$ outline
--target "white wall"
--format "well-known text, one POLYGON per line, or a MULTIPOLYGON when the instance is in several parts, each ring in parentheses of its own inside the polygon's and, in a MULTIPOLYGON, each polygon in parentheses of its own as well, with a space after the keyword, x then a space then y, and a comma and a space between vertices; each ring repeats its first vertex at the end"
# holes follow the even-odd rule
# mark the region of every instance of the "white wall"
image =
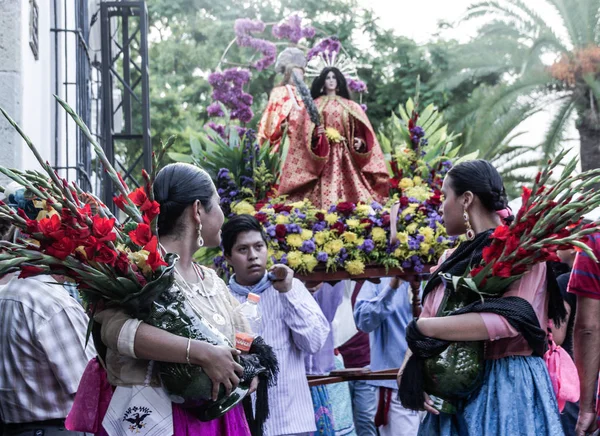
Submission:
MULTIPOLYGON (((29 37, 30 7, 29 0, 21 0, 21 82, 22 86, 21 91, 21 126, 44 158, 53 163, 54 157, 54 140, 51 127, 52 119, 51 114, 52 94, 51 75, 52 63, 51 36, 50 32, 51 24, 51 12, 50 7, 53 2, 48 0, 38 0, 39 14, 39 58, 37 62, 29 45, 29 37)), ((22 140, 21 169, 39 169, 37 162, 24 141, 22 140)))

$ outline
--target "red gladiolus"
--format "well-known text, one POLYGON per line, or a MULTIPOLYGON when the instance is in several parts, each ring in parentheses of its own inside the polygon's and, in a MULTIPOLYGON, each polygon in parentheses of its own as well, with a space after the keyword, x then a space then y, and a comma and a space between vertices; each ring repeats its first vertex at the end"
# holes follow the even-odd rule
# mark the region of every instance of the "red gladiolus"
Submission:
POLYGON ((124 210, 125 208, 126 201, 125 197, 121 194, 121 195, 113 197, 113 201, 117 207, 121 210, 124 210))
POLYGON ((497 227, 493 233, 492 232, 491 238, 496 239, 501 241, 505 241, 511 236, 509 227, 505 225, 502 225, 497 227))
POLYGON ((441 200, 441 191, 435 188, 433 196, 429 198, 428 203, 434 206, 438 206, 441 205, 442 201, 441 200))
POLYGON ((49 269, 31 265, 21 265, 20 269, 20 273, 18 277, 22 279, 44 274, 48 271, 48 270, 49 269))
POLYGON ((474 268, 470 271, 470 276, 473 277, 478 276, 476 275, 484 269, 484 266, 478 266, 474 268))
POLYGON ((409 205, 409 201, 408 197, 403 196, 399 198, 400 205, 403 209, 409 205))
POLYGON ((60 240, 65 237, 65 233, 62 229, 62 223, 60 217, 56 214, 49 218, 45 218, 39 221, 39 231, 42 232, 45 237, 56 240, 60 240))
POLYGON ((117 251, 110 249, 107 245, 102 244, 99 249, 94 258, 98 263, 104 263, 110 265, 114 265, 117 258, 117 251))
POLYGON ((397 189, 399 184, 399 180, 395 178, 391 178, 389 181, 390 187, 393 189, 397 189))
POLYGON ((259 211, 268 203, 265 201, 260 201, 255 204, 255 211, 259 211))
POLYGON ((155 271, 161 266, 167 266, 168 264, 163 260, 161 255, 157 249, 158 244, 158 240, 156 236, 154 236, 149 243, 144 246, 144 249, 150 252, 150 253, 146 262, 149 267, 153 270, 151 271, 155 271))
POLYGON ((508 254, 517 251, 520 243, 520 239, 519 237, 515 235, 511 235, 506 241, 505 246, 505 253, 508 254))
POLYGON ((361 223, 361 224, 365 225, 364 229, 368 230, 372 228, 374 224, 373 221, 367 218, 365 218, 360 221, 361 223))
POLYGON ((283 240, 285 237, 287 233, 287 229, 285 225, 283 224, 277 224, 275 228, 275 232, 276 236, 279 240, 283 240))
POLYGON ((85 240, 90 237, 91 233, 89 227, 81 227, 77 224, 67 228, 67 235, 74 240, 81 242, 76 245, 84 245, 85 240))
POLYGON ((76 247, 75 243, 72 239, 67 237, 63 237, 63 238, 55 242, 46 249, 47 254, 55 257, 61 260, 63 260, 68 256, 74 251, 76 247))
POLYGON ((315 216, 318 221, 323 221, 325 220, 325 216, 324 213, 320 212, 317 212, 315 216))
POLYGON ((115 218, 110 219, 95 215, 92 220, 93 222, 92 227, 94 236, 104 241, 109 240, 113 241, 116 239, 116 235, 113 230, 114 230, 115 218))
POLYGON ((117 269, 121 274, 125 274, 128 272, 130 264, 127 254, 124 252, 120 251, 117 258, 115 262, 115 265, 117 269))
POLYGON ((522 194, 522 205, 523 209, 531 197, 532 191, 531 189, 524 186, 522 188, 523 193, 522 194))
POLYGON ((151 229, 149 225, 144 223, 140 223, 133 231, 129 232, 129 237, 131 238, 132 242, 139 246, 145 246, 150 242, 152 238, 152 234, 151 229))
POLYGON ((149 221, 152 221, 155 217, 159 215, 160 211, 160 206, 158 202, 154 201, 147 200, 141 207, 140 209, 145 216, 146 217, 147 217, 149 221))
POLYGON ((511 275, 511 264, 507 262, 497 262, 493 265, 492 269, 492 273, 493 275, 498 277, 509 278, 511 275))
POLYGON ((386 214, 382 216, 382 227, 386 227, 390 226, 391 217, 389 213, 386 213, 386 214))
POLYGON ((135 190, 131 193, 129 194, 129 198, 135 205, 139 207, 143 205, 148 199, 147 195, 144 188, 140 187, 135 190))
POLYGON ((483 248, 482 255, 483 255, 483 259, 486 264, 488 264, 499 257, 501 255, 503 247, 504 246, 499 243, 495 243, 493 242, 490 246, 483 248))
POLYGON ((347 216, 351 214, 355 209, 356 206, 353 203, 349 202, 341 202, 336 206, 336 210, 337 212, 347 216))
POLYGON ((92 212, 91 205, 87 203, 82 207, 77 209, 79 213, 83 216, 92 216, 92 212))

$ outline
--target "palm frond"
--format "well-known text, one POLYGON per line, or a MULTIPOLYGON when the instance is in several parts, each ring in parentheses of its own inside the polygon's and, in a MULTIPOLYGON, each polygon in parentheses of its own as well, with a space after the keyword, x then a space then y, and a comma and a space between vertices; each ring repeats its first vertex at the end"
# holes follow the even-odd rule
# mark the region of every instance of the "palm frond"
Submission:
POLYGON ((560 144, 564 140, 563 136, 567 122, 568 122, 575 108, 575 101, 569 98, 562 103, 556 115, 550 124, 543 141, 541 145, 541 151, 545 160, 556 152, 560 144))

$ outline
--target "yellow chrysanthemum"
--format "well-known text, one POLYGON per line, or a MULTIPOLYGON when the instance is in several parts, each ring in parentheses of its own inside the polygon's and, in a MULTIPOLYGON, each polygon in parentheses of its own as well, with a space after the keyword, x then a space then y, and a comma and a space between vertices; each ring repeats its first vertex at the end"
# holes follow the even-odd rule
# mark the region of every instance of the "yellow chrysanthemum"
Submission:
POLYGON ((243 214, 247 214, 254 215, 255 213, 255 208, 251 204, 244 200, 237 203, 231 208, 233 213, 237 214, 238 215, 243 214))
POLYGON ((318 261, 314 255, 309 254, 306 254, 302 255, 302 263, 308 272, 312 272, 317 265, 318 265, 318 261))
POLYGON ((364 244, 365 240, 364 238, 360 237, 359 237, 355 244, 356 246, 360 246, 364 244))
POLYGON ((360 225, 361 224, 359 220, 355 219, 349 219, 346 221, 346 225, 350 228, 353 229, 357 229, 360 225))
POLYGON ((301 233, 301 239, 305 241, 310 239, 313 237, 313 233, 312 231, 307 229, 303 229, 301 233))
POLYGON ((315 241, 319 246, 323 246, 327 240, 329 236, 329 232, 325 231, 323 231, 315 233, 314 237, 315 241))
POLYGON ((402 217, 404 217, 407 215, 414 215, 416 211, 416 206, 418 205, 412 204, 411 204, 403 210, 401 214, 402 217))
POLYGON ((342 234, 342 237, 345 241, 347 243, 353 244, 357 242, 358 238, 358 236, 353 232, 347 231, 342 234))
POLYGON ((325 133, 328 140, 332 143, 337 143, 341 142, 344 138, 343 137, 338 130, 332 127, 329 127, 325 129, 325 133))
POLYGON ((288 224, 289 222, 289 217, 285 215, 280 215, 282 214, 278 215, 277 216, 275 220, 276 224, 288 224))
POLYGON ((421 185, 423 181, 421 177, 417 176, 413 177, 414 186, 416 186, 421 185))
POLYGON ((289 252, 287 256, 287 260, 288 264, 291 268, 296 269, 302 264, 302 253, 297 251, 291 251, 293 252, 289 252))
POLYGON ((405 259, 410 256, 408 256, 408 251, 406 248, 400 247, 399 246, 392 254, 392 256, 398 259, 405 259))
POLYGON ((372 237, 373 241, 378 242, 384 242, 387 240, 387 236, 385 230, 379 227, 375 227, 372 231, 372 237))
POLYGON ((295 209, 297 208, 300 209, 306 205, 304 204, 306 204, 304 200, 300 201, 298 201, 290 204, 291 207, 295 209))
POLYGON ((302 246, 303 240, 300 234, 289 234, 286 238, 286 240, 289 246, 293 247, 298 248, 302 246))
POLYGON ((339 218, 339 216, 335 213, 329 213, 325 215, 325 220, 329 225, 333 225, 339 218))
POLYGON ((413 234, 416 232, 418 225, 417 223, 412 223, 406 227, 406 232, 409 234, 413 234))
POLYGON ((421 186, 416 186, 407 188, 404 192, 407 197, 412 197, 416 199, 421 202, 428 200, 433 194, 433 193, 428 187, 424 185, 419 185, 421 186))
POLYGON ((427 243, 423 242, 422 244, 421 242, 420 250, 421 254, 425 255, 429 254, 429 250, 431 247, 431 245, 427 243))
POLYGON ((401 244, 407 244, 409 236, 408 233, 404 232, 398 232, 397 236, 398 240, 401 244))
POLYGON ((374 211, 370 205, 362 204, 360 204, 356 206, 355 213, 360 216, 365 218, 369 216, 370 214, 374 213, 374 211))
POLYGON ((339 253, 344 246, 344 242, 338 239, 335 239, 325 244, 324 249, 325 252, 329 255, 331 255, 339 253))
POLYGON ((266 206, 264 206, 260 211, 267 214, 267 215, 271 215, 271 216, 275 214, 275 210, 266 206))
POLYGON ((365 268, 365 264, 360 260, 353 260, 351 261, 347 261, 345 264, 345 268, 347 272, 351 275, 358 275, 364 273, 365 268))
POLYGON ((399 184, 399 187, 403 189, 412 188, 414 185, 414 183, 412 179, 408 178, 402 178, 399 184))
POLYGON ((421 227, 423 228, 419 229, 419 234, 423 235, 425 239, 424 242, 429 243, 433 241, 435 234, 434 230, 432 228, 428 227, 421 227))

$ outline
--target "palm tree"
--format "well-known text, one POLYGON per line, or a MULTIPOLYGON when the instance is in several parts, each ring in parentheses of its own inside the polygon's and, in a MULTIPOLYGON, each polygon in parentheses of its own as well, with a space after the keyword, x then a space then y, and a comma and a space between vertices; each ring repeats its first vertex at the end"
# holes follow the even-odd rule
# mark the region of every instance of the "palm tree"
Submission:
POLYGON ((554 154, 563 140, 566 127, 574 117, 580 137, 580 156, 583 170, 600 167, 600 116, 597 109, 600 98, 600 0, 544 0, 547 8, 532 9, 525 0, 498 0, 479 2, 469 7, 464 21, 484 20, 474 40, 458 48, 448 73, 442 78, 440 86, 452 90, 468 80, 477 80, 492 73, 499 74, 503 79, 499 84, 478 90, 467 105, 457 107, 447 115, 454 129, 465 131, 465 144, 467 149, 482 147, 487 151, 514 143, 516 138, 509 136, 521 120, 549 107, 556 108, 543 141, 538 148, 544 159, 554 154), (552 11, 560 21, 556 27, 551 27, 541 12, 552 11), (547 59, 555 59, 552 64, 547 59))

